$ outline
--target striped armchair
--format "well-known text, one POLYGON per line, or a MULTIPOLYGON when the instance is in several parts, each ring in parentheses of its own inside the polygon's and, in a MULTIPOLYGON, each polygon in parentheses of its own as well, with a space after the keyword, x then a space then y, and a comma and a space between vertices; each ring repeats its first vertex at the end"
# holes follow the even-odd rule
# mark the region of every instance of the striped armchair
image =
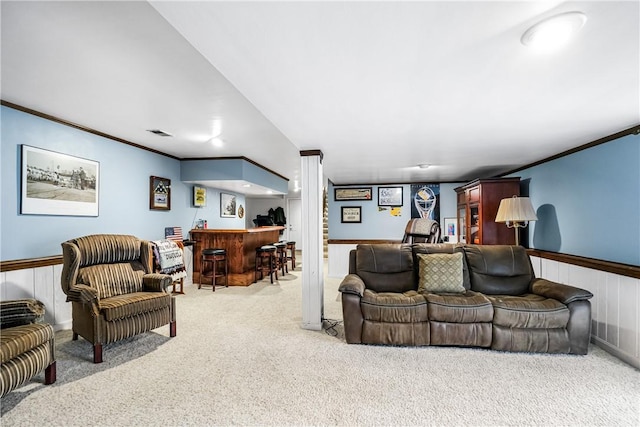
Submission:
POLYGON ((149 241, 141 240, 133 236, 124 235, 99 234, 81 237, 62 243, 63 255, 62 288, 72 305, 73 339, 77 341, 78 335, 93 344, 94 363, 102 363, 102 346, 169 324, 171 337, 176 336, 175 299, 166 289, 173 282, 169 275, 153 273, 151 245, 149 241))
POLYGON ((43 303, 34 299, 21 299, 4 301, 0 302, 0 385, 1 397, 45 370, 45 384, 49 385, 56 381, 56 365, 54 349, 55 344, 53 326, 41 322, 44 316, 45 308, 43 303))

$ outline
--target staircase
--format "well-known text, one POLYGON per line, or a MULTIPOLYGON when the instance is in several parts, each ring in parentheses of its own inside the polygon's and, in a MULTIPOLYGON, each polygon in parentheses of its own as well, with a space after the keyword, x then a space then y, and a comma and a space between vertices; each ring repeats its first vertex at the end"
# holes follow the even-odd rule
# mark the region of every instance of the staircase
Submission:
POLYGON ((328 259, 328 198, 326 188, 323 192, 323 257, 328 259))

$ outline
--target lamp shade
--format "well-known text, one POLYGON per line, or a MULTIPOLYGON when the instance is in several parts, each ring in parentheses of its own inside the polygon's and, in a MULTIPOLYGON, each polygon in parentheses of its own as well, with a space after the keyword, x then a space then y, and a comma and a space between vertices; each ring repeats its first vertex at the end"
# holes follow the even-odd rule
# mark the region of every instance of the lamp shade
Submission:
POLYGON ((536 214, 528 197, 522 197, 512 196, 514 197, 502 199, 499 206, 495 221, 501 223, 534 221, 538 219, 536 214))

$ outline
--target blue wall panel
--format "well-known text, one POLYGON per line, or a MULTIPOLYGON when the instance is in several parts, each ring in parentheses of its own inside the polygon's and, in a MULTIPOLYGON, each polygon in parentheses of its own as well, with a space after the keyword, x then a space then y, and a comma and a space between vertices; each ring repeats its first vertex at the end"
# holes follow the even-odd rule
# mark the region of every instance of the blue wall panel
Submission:
MULTIPOLYGON (((211 228, 244 228, 244 220, 236 218, 220 218, 219 190, 208 189, 209 202, 206 208, 192 208, 192 186, 183 184, 180 180, 180 164, 178 160, 127 145, 29 114, 3 106, 1 110, 1 183, 2 199, 0 213, 0 260, 24 259, 61 254, 60 243, 71 238, 94 233, 113 233, 132 234, 144 239, 154 240, 164 237, 164 226, 181 226, 186 234, 197 218, 207 219, 211 228), (20 184, 21 144, 86 158, 100 162, 99 217, 20 215, 20 184), (149 210, 149 179, 152 175, 171 179, 171 211, 149 210)), ((238 203, 244 205, 244 196, 238 195, 238 203)))
POLYGON ((539 219, 530 225, 529 234, 530 246, 540 249, 640 266, 640 136, 630 135, 515 173, 523 180, 539 219))

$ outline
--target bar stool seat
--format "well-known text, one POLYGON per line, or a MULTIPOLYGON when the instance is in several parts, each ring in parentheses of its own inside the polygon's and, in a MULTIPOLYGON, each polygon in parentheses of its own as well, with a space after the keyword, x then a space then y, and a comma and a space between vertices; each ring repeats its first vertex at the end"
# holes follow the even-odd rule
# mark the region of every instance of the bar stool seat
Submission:
POLYGON ((277 250, 276 253, 276 269, 282 271, 282 275, 284 276, 288 273, 288 269, 286 261, 287 260, 286 247, 286 243, 283 241, 273 243, 277 250))
POLYGON ((224 277, 224 286, 228 288, 228 263, 225 249, 215 248, 202 249, 201 256, 201 270, 200 279, 198 285, 198 289, 200 289, 202 284, 202 277, 211 278, 212 284, 212 289, 215 293, 216 279, 220 277, 224 277), (208 271, 206 267, 208 263, 212 266, 208 271), (222 272, 220 267, 221 267, 220 263, 223 263, 224 267, 222 272))
POLYGON ((294 241, 287 241, 286 243, 287 257, 287 261, 291 261, 291 269, 295 271, 296 257, 295 250, 296 252, 295 246, 296 242, 294 241))
POLYGON ((264 272, 267 271, 270 277, 271 283, 273 283, 273 275, 275 274, 277 281, 277 270, 276 266, 277 248, 273 245, 263 245, 263 246, 256 248, 255 266, 254 277, 254 282, 258 282, 257 276, 260 271, 260 280, 264 279, 264 272))

